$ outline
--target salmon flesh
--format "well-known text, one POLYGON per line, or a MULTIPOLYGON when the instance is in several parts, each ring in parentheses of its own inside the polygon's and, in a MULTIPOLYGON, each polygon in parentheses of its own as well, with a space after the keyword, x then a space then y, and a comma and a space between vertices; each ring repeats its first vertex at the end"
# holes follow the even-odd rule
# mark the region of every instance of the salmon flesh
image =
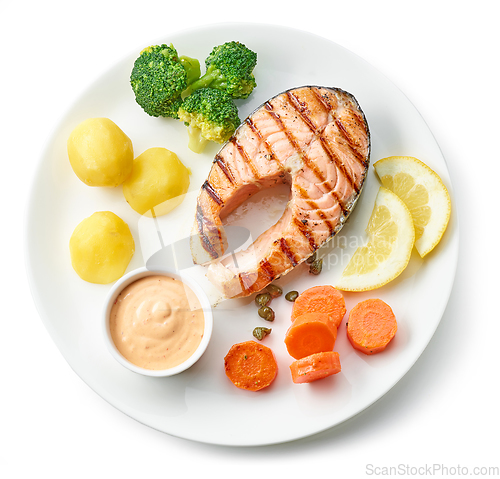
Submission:
POLYGON ((208 177, 202 187, 198 197, 191 247, 194 262, 198 264, 210 263, 207 274, 208 279, 228 298, 247 296, 262 289, 304 261, 340 230, 355 206, 367 174, 370 154, 370 134, 365 116, 354 96, 340 89, 316 86, 305 86, 285 91, 267 101, 253 112, 237 129, 216 155, 208 177), (245 250, 226 255, 227 239, 222 222, 227 215, 251 196, 261 190, 282 183, 290 184, 290 197, 284 212, 278 222, 262 234, 245 250))

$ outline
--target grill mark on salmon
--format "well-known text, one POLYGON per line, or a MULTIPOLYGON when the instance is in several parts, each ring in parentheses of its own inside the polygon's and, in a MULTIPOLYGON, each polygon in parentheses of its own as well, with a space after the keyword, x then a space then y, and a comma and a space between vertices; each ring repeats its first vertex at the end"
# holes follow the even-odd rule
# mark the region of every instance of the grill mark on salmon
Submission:
MULTIPOLYGON (((318 209, 318 205, 313 201, 307 192, 303 187, 299 185, 294 185, 295 189, 297 190, 300 195, 300 197, 307 201, 307 202, 311 207, 313 209, 318 209)), ((342 209, 343 214, 347 214, 347 210, 343 208, 343 202, 339 199, 338 194, 331 190, 331 194, 335 197, 342 209)))
MULTIPOLYGON (((205 231, 205 219, 204 221, 205 216, 200 206, 201 205, 197 205, 196 214, 196 221, 198 225, 198 231, 200 232, 199 236, 201 239, 204 248, 210 255, 214 259, 218 258, 219 254, 214 247, 205 231)), ((218 234, 219 238, 221 236, 218 234)))
POLYGON ((323 184, 326 180, 325 176, 322 173, 312 161, 310 160, 306 154, 302 154, 301 157, 305 164, 305 166, 313 171, 317 178, 323 184))
POLYGON ((273 118, 281 130, 285 135, 292 146, 297 153, 300 153, 299 148, 297 144, 295 139, 290 131, 284 127, 283 123, 280 118, 279 114, 277 114, 272 110, 268 109, 268 111, 269 115, 273 118))
POLYGON ((238 279, 241 289, 244 290, 248 287, 247 286, 244 281, 243 276, 240 272, 238 275, 238 279))
POLYGON ((279 241, 280 247, 294 267, 299 263, 295 260, 295 256, 293 252, 290 248, 285 238, 280 238, 279 241))
POLYGON ((271 264, 265 259, 260 262, 260 266, 264 274, 268 276, 271 280, 271 281, 275 278, 274 270, 271 264))
MULTIPOLYGON (((312 210, 317 210, 321 213, 319 210, 318 204, 309 197, 306 190, 300 186, 295 184, 295 188, 299 191, 301 197, 305 199, 307 204, 311 207, 312 210)), ((331 223, 327 218, 326 220, 326 217, 323 213, 323 218, 321 219, 324 219, 327 226, 330 231, 330 235, 332 233, 334 229, 332 224, 331 223)), ((338 199, 337 195, 333 192, 332 192, 339 203, 339 204, 342 208, 342 205, 338 199)), ((344 215, 344 209, 342 209, 343 213, 344 215)))
POLYGON ((316 97, 319 102, 323 105, 326 110, 330 112, 332 110, 332 106, 329 101, 325 95, 320 95, 316 90, 312 90, 313 93, 316 97))
POLYGON ((252 131, 259 139, 265 146, 270 155, 266 155, 266 159, 268 160, 272 160, 279 163, 273 150, 271 146, 265 138, 263 137, 261 132, 256 126, 253 122, 250 117, 245 120, 246 123, 252 131))
POLYGON ((259 178, 258 170, 257 170, 252 161, 245 150, 241 145, 236 139, 233 135, 230 140, 244 159, 245 163, 248 165, 254 177, 255 178, 259 178))
POLYGON ((219 167, 231 184, 235 184, 235 180, 233 175, 224 161, 218 154, 215 157, 214 161, 219 167))
POLYGON ((215 202, 219 205, 223 203, 221 199, 208 180, 207 180, 203 183, 202 187, 215 202))
POLYGON ((359 192, 359 187, 355 181, 352 177, 347 171, 344 164, 342 162, 338 157, 330 148, 325 137, 323 135, 319 135, 319 139, 321 143, 323 149, 330 159, 345 176, 348 180, 352 188, 357 192, 359 192))
POLYGON ((315 126, 307 114, 306 110, 303 103, 299 101, 297 97, 290 92, 286 92, 287 98, 291 106, 294 107, 297 112, 304 121, 307 124, 311 131, 316 132, 317 130, 315 126))
POLYGON ((313 201, 308 201, 308 203, 313 209, 318 210, 317 212, 318 216, 322 219, 328 228, 330 237, 333 234, 334 230, 332 223, 328 220, 327 220, 326 216, 319 208, 317 204, 313 201))
POLYGON ((357 145, 350 134, 349 133, 340 119, 336 118, 335 123, 338 129, 343 135, 347 141, 353 153, 356 158, 363 162, 364 166, 366 163, 363 159, 363 155, 358 151, 357 146, 357 145))
POLYGON ((315 241, 313 236, 310 231, 308 227, 306 226, 309 220, 303 219, 304 220, 299 220, 296 218, 294 218, 294 223, 296 227, 308 242, 311 247, 312 251, 315 251, 318 247, 315 241))
POLYGON ((206 277, 228 297, 247 296, 262 289, 267 285, 301 263, 339 231, 354 208, 365 181, 370 153, 370 136, 365 117, 353 95, 339 89, 313 86, 292 89, 277 95, 261 105, 240 125, 233 136, 219 151, 198 199, 195 225, 196 235, 191 238, 194 263, 202 264, 211 261, 206 277), (279 221, 256 239, 250 247, 223 257, 227 245, 221 218, 247 198, 261 189, 283 182, 291 184, 291 196, 283 214, 279 221))

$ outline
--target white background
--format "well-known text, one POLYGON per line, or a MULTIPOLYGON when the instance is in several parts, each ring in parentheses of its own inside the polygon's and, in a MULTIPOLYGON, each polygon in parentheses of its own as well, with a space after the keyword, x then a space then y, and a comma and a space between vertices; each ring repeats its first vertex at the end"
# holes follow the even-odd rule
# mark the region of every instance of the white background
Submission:
POLYGON ((499 96, 498 50, 500 43, 495 2, 364 0, 288 3, 285 8, 269 1, 237 2, 184 2, 173 8, 168 1, 117 2, 88 0, 84 2, 0 0, 1 99, 1 202, 3 210, 0 357, 2 376, 0 398, 0 477, 10 478, 40 477, 49 473, 52 478, 163 477, 200 477, 214 471, 220 477, 313 477, 318 474, 328 477, 365 478, 368 465, 422 467, 436 465, 448 467, 500 466, 498 458, 499 400, 498 348, 500 339, 499 288, 498 220, 499 96), (84 89, 118 60, 158 38, 199 24, 242 21, 284 25, 313 32, 340 44, 367 60, 397 85, 421 113, 438 141, 449 167, 460 223, 460 254, 456 280, 448 306, 434 338, 410 372, 383 398, 358 416, 333 429, 304 440, 262 448, 226 448, 201 444, 171 437, 137 423, 101 399, 72 371, 46 332, 30 296, 23 261, 24 210, 34 168, 58 120, 84 89))

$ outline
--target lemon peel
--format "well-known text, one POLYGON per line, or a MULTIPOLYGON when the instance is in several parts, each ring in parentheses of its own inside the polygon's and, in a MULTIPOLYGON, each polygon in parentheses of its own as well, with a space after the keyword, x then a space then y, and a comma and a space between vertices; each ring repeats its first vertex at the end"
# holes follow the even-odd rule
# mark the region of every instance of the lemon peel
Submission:
POLYGON ((440 241, 447 227, 451 213, 451 202, 449 194, 439 175, 421 161, 413 157, 393 156, 376 161, 374 168, 381 181, 383 186, 392 191, 401 198, 411 212, 416 235, 415 247, 422 258, 433 250, 440 241))

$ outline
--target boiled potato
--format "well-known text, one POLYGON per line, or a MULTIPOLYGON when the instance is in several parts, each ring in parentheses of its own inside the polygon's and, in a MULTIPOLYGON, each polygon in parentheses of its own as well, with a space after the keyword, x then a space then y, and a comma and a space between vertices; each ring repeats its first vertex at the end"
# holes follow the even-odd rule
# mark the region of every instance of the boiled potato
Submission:
POLYGON ((90 118, 79 124, 70 134, 67 144, 68 155, 70 163, 75 173, 81 181, 90 186, 101 186, 114 187, 120 185, 131 173, 134 156, 132 142, 114 122, 107 118, 90 118))
POLYGON ((123 193, 127 201, 133 209, 142 215, 153 216, 160 216, 166 214, 181 203, 189 186, 189 170, 184 166, 175 153, 163 148, 150 148, 137 157, 133 163, 132 173, 123 184, 123 193))
POLYGON ((70 239, 69 245, 72 265, 77 274, 84 280, 91 283, 108 284, 120 278, 124 273, 135 251, 135 245, 133 237, 128 226, 123 220, 113 213, 108 211, 94 213, 77 225, 70 239))

